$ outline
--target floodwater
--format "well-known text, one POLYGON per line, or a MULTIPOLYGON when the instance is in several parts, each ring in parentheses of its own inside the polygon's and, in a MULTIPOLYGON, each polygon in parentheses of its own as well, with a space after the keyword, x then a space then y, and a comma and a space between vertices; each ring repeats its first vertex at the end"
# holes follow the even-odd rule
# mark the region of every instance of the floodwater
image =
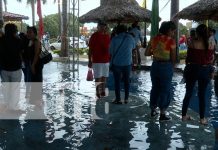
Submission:
MULTIPOLYGON (((206 126, 199 125, 198 120, 198 114, 190 110, 190 114, 194 116, 195 120, 188 123, 183 123, 180 118, 182 101, 185 91, 185 85, 180 83, 182 75, 176 72, 173 78, 173 87, 174 97, 172 102, 168 111, 173 120, 167 123, 161 123, 156 119, 149 118, 149 101, 151 84, 149 71, 140 71, 132 73, 129 103, 121 105, 114 105, 110 103, 114 98, 113 83, 113 79, 111 76, 108 81, 109 96, 96 101, 95 94, 95 82, 86 81, 86 74, 88 69, 85 63, 79 65, 79 73, 75 72, 75 78, 73 78, 73 73, 69 64, 52 62, 45 66, 44 71, 43 98, 45 102, 45 106, 44 110, 48 120, 26 120, 22 117, 18 120, 0 120, 0 149, 7 149, 11 150, 18 149, 24 150, 29 149, 44 149, 61 150, 65 149, 98 150, 126 150, 130 149, 139 150, 152 149, 150 150, 183 149, 201 150, 210 149, 216 149, 215 133, 214 131, 218 126, 218 105, 213 86, 213 81, 208 88, 207 97, 207 115, 210 119, 210 125, 206 126)), ((195 93, 193 99, 190 105, 193 110, 198 111, 198 106, 195 93)))

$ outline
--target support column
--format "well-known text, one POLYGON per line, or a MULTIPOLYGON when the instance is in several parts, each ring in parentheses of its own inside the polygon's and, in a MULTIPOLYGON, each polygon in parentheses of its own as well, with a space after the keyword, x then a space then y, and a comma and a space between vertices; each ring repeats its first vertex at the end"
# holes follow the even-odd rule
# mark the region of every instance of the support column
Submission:
MULTIPOLYGON (((3 0, 0 0, 0 32, 2 32, 3 24, 4 24, 4 20, 3 20, 3 5, 2 5, 2 2, 3 0)), ((0 34, 1 34, 1 33, 0 34)))
MULTIPOLYGON (((175 14, 179 12, 179 0, 171 0, 171 17, 170 15, 171 21, 175 15, 175 14)), ((177 54, 176 58, 177 56, 177 62, 179 62, 179 47, 178 43, 179 35, 179 28, 178 30, 179 24, 179 20, 177 19, 172 20, 174 21, 177 27, 177 31, 175 37, 176 35, 175 39, 176 37, 176 56, 177 54)))

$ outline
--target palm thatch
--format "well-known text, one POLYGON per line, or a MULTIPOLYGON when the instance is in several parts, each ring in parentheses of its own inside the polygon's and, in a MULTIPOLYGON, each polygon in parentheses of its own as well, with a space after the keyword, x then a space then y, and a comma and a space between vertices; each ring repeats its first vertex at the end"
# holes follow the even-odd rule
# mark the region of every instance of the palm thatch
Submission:
POLYGON ((4 21, 17 21, 28 20, 29 18, 30 17, 18 14, 7 12, 3 12, 3 15, 4 21))
POLYGON ((79 18, 79 20, 81 23, 90 22, 97 22, 101 21, 110 22, 120 22, 125 23, 137 21, 142 22, 150 22, 151 20, 151 11, 141 7, 139 5, 135 0, 108 0, 103 5, 92 10, 87 13, 79 18))
POLYGON ((174 18, 177 18, 186 19, 198 21, 207 20, 214 20, 218 21, 218 0, 201 0, 185 8, 181 11, 176 14, 174 18))

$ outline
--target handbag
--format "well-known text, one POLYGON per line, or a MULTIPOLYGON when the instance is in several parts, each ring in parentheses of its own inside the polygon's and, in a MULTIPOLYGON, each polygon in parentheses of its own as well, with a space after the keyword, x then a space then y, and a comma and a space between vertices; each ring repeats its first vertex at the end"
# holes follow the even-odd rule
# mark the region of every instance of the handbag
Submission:
POLYGON ((113 56, 112 54, 112 56, 109 68, 110 71, 113 71, 113 67, 114 67, 113 61, 115 57, 123 43, 126 37, 125 35, 122 41, 116 51, 115 52, 113 56))
POLYGON ((46 64, 50 62, 53 58, 51 53, 44 47, 44 44, 42 50, 41 48, 40 61, 42 64, 46 64))
POLYGON ((94 77, 92 68, 89 68, 87 74, 86 80, 89 81, 93 81, 94 77))

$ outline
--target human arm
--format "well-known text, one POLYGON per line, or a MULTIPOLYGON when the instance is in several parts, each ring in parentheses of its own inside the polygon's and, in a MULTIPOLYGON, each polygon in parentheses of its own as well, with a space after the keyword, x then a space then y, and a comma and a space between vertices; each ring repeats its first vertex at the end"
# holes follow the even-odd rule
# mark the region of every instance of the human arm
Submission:
POLYGON ((88 67, 91 68, 92 68, 92 50, 93 49, 89 48, 88 53, 88 67))
POLYGON ((37 64, 38 63, 41 51, 41 43, 37 40, 34 41, 34 47, 35 45, 34 50, 34 56, 32 66, 31 66, 33 74, 35 74, 36 63, 37 64))
POLYGON ((93 39, 94 35, 94 34, 90 37, 89 41, 89 45, 87 46, 89 46, 88 55, 88 67, 91 68, 92 68, 92 62, 93 48, 94 42, 93 41, 94 37, 93 39))
POLYGON ((151 42, 149 42, 145 50, 145 51, 144 55, 147 56, 151 56, 152 55, 152 51, 151 42))
POLYGON ((174 66, 175 66, 176 62, 176 44, 174 41, 172 45, 171 44, 170 58, 170 59, 174 66))

